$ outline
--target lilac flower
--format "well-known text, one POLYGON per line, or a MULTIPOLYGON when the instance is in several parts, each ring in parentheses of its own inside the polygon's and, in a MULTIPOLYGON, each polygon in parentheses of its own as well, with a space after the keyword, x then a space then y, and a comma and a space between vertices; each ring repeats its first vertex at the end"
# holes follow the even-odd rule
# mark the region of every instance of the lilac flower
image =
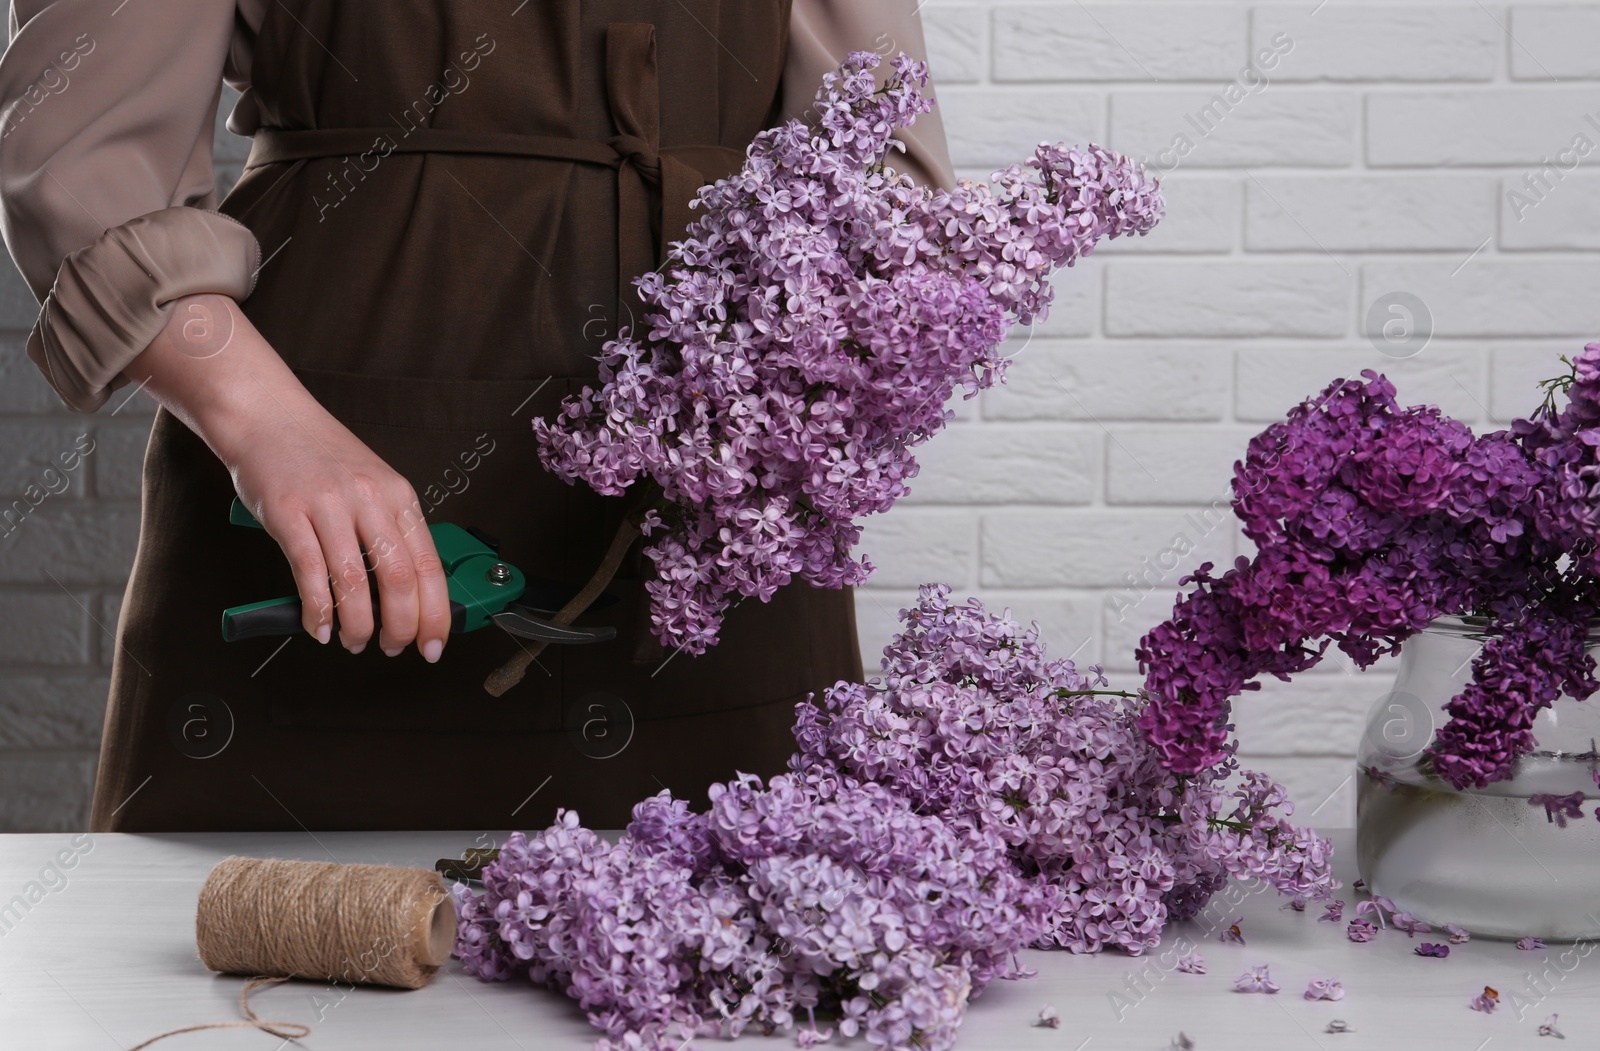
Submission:
POLYGON ((1585 799, 1583 792, 1579 791, 1561 797, 1551 793, 1536 793, 1529 796, 1528 801, 1530 805, 1543 805, 1548 822, 1552 822, 1561 828, 1566 828, 1568 819, 1581 819, 1582 815, 1581 805, 1585 799))
POLYGON ((1242 975, 1235 981, 1235 990, 1241 992, 1259 992, 1271 994, 1278 992, 1280 987, 1271 980, 1268 965, 1261 965, 1242 975))
MULTIPOLYGON (((1434 772, 1457 788, 1478 787, 1509 777, 1514 761, 1534 748, 1533 718, 1564 693, 1583 700, 1600 688, 1586 650, 1589 624, 1600 611, 1600 441, 1600 342, 1586 346, 1560 385, 1569 401, 1559 410, 1552 398, 1529 419, 1481 436, 1432 407, 1401 407, 1388 380, 1368 370, 1357 380, 1338 380, 1254 438, 1235 470, 1233 508, 1257 553, 1217 576, 1208 563, 1186 578, 1171 617, 1145 635, 1136 654, 1151 700, 1141 722, 1169 768, 1182 772, 1206 769, 1226 752, 1231 700, 1269 675, 1284 679, 1312 667, 1334 646, 1364 668, 1443 615, 1479 614, 1490 622, 1468 684, 1445 706, 1450 717, 1423 750, 1434 772)), ((1557 822, 1574 811, 1564 801, 1546 810, 1557 822)), ((1368 769, 1368 774, 1389 785, 1390 774, 1368 769)))
POLYGON ((1469 941, 1471 937, 1469 932, 1462 928, 1454 924, 1446 924, 1443 929, 1449 934, 1449 942, 1452 944, 1463 944, 1469 941))
POLYGON ((1223 930, 1219 936, 1219 940, 1225 943, 1232 942, 1240 944, 1246 944, 1241 928, 1242 916, 1232 924, 1223 930))
POLYGON ((1354 942, 1368 942, 1376 935, 1378 928, 1370 922, 1359 918, 1351 921, 1347 926, 1347 937, 1354 942))
POLYGON ((1414 953, 1419 956, 1439 958, 1444 958, 1448 956, 1450 951, 1448 945, 1443 944, 1422 942, 1414 949, 1414 953))
POLYGON ((1344 899, 1334 899, 1324 905, 1325 911, 1323 915, 1317 918, 1319 922, 1341 922, 1343 909, 1345 904, 1344 899))
POLYGON ((1179 972, 1201 975, 1208 973, 1205 958, 1197 953, 1191 953, 1179 958, 1176 964, 1176 968, 1179 972))
POLYGON ((1525 937, 1518 939, 1515 943, 1515 947, 1520 950, 1529 951, 1541 950, 1545 948, 1545 943, 1541 938, 1533 937, 1525 937))
POLYGON ((1474 998, 1469 1005, 1472 1010, 1484 1013, 1492 1013, 1499 1005, 1499 994, 1494 988, 1485 986, 1483 992, 1474 998))
POLYGON ((587 1011, 609 1051, 669 1051, 693 1036, 735 1036, 745 1030, 792 1030, 803 1047, 862 1035, 886 1051, 948 1049, 969 1001, 995 980, 1025 976, 1015 956, 1024 947, 1141 953, 1155 946, 1170 919, 1192 917, 1230 877, 1260 879, 1288 895, 1322 900, 1334 889, 1327 842, 1287 822, 1285 790, 1230 760, 1202 777, 1181 778, 1165 768, 1137 727, 1141 701, 1106 694, 1100 674, 1046 656, 1037 633, 939 586, 924 586, 886 652, 881 676, 864 683, 842 682, 798 706, 789 772, 764 781, 749 775, 711 786, 703 813, 665 792, 639 803, 621 840, 609 844, 566 811, 543 833, 512 835, 484 873, 481 893, 457 884, 457 952, 467 972, 485 980, 518 979, 562 990, 587 1011), (837 1020, 819 1031, 813 1013, 837 1020))
POLYGON ((827 1043, 831 1040, 834 1031, 831 1027, 824 1029, 818 1029, 813 1020, 810 1026, 800 1029, 796 1034, 796 1045, 803 1049, 811 1049, 827 1043))
POLYGON ((1379 927, 1387 927, 1386 913, 1391 914, 1395 912, 1394 903, 1389 898, 1382 896, 1376 896, 1357 904, 1356 913, 1358 917, 1368 913, 1375 915, 1379 927))
POLYGON ((1040 873, 1063 893, 1046 944, 1086 953, 1112 945, 1136 953, 1153 947, 1166 920, 1193 917, 1230 875, 1264 880, 1287 894, 1321 898, 1332 888, 1327 843, 1284 820, 1284 790, 1259 775, 1248 774, 1229 792, 1230 764, 1197 781, 1183 783, 1164 769, 1137 730, 1138 702, 1094 693, 1103 680, 1082 676, 1067 662, 1046 660, 1035 629, 1023 631, 1007 617, 990 614, 976 601, 953 602, 947 586, 924 587, 917 607, 903 612, 904 631, 885 652, 884 678, 867 684, 843 684, 797 712, 798 752, 789 769, 809 777, 871 780, 891 787, 921 812, 944 815, 1001 837, 1024 870, 1040 873))
POLYGON ((1298 912, 1304 912, 1307 904, 1306 898, 1302 895, 1297 895, 1289 901, 1280 906, 1280 911, 1291 910, 1298 912))
POLYGON ((1036 1020, 1033 1024, 1036 1027, 1043 1027, 1057 1029, 1061 1027, 1061 1019, 1057 1010, 1051 1005, 1045 1005, 1040 1011, 1036 1020))
POLYGON ((1432 930, 1431 926, 1425 922, 1417 920, 1408 912, 1395 912, 1390 918, 1396 928, 1412 936, 1417 933, 1427 933, 1432 930))
POLYGON ((694 202, 704 213, 671 248, 662 270, 637 279, 646 319, 600 349, 599 383, 567 398, 555 419, 534 421, 542 461, 557 476, 614 497, 632 490, 654 577, 646 582, 654 628, 664 643, 697 654, 716 643, 725 612, 739 595, 766 601, 791 580, 835 588, 865 581, 873 566, 853 553, 865 515, 884 512, 905 494, 919 467, 912 452, 953 418, 946 404, 959 387, 969 397, 1003 379, 1007 359, 997 351, 1012 325, 1046 317, 1053 296, 1050 272, 1076 263, 1103 239, 1146 233, 1164 208, 1157 182, 1133 161, 1096 147, 1040 146, 1026 162, 997 171, 989 181, 933 192, 892 169, 893 133, 931 110, 925 65, 900 54, 881 89, 871 73, 882 61, 873 52, 856 52, 824 80, 815 104, 817 128, 794 120, 756 136, 741 172, 702 189, 694 202))
POLYGON ((1338 1001, 1344 998, 1345 992, 1341 984, 1337 979, 1312 979, 1303 995, 1305 1000, 1319 1000, 1338 1001))
POLYGON ((1558 1014, 1552 1014, 1538 1027, 1537 1032, 1539 1036, 1553 1036, 1559 1039, 1565 1039, 1565 1035, 1561 1033, 1557 1027, 1558 1014))

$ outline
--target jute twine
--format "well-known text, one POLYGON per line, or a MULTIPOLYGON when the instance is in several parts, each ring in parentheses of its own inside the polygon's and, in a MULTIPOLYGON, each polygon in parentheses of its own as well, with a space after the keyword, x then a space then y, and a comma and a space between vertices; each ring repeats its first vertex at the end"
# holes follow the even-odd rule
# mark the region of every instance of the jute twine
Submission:
POLYGON ((230 857, 213 867, 200 893, 196 924, 200 960, 210 969, 226 973, 281 976, 418 988, 426 984, 451 954, 457 918, 439 873, 429 869, 230 857))
POLYGON ((308 1025, 260 1020, 248 1004, 249 995, 258 987, 290 978, 382 985, 413 989, 426 985, 452 953, 458 917, 439 873, 429 869, 230 857, 213 867, 201 890, 196 914, 196 937, 201 962, 212 971, 255 976, 241 991, 241 1009, 247 1020, 190 1026, 163 1033, 130 1050, 137 1051, 169 1036, 203 1029, 255 1027, 286 1040, 310 1035, 308 1025))
POLYGON ((257 977, 246 983, 240 994, 240 1007, 247 1020, 228 1022, 198 1024, 168 1031, 151 1038, 133 1047, 129 1051, 141 1051, 153 1044, 168 1037, 195 1031, 224 1028, 255 1027, 286 1041, 300 1039, 310 1034, 310 1027, 301 1023, 265 1021, 259 1018, 249 1004, 249 996, 258 987, 285 981, 283 977, 257 977))

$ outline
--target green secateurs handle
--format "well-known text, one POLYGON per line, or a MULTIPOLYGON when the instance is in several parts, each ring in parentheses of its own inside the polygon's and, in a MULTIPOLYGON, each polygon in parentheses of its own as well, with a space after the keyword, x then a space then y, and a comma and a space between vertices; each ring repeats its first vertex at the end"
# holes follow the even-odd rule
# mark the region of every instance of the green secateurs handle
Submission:
MULTIPOLYGON (((538 615, 557 612, 575 592, 557 582, 530 579, 518 568, 500 559, 493 539, 478 531, 448 523, 439 523, 428 526, 446 576, 450 603, 452 633, 470 632, 495 623, 512 634, 549 643, 580 644, 614 639, 616 632, 613 627, 578 627, 553 623, 538 615)), ((301 600, 295 595, 227 608, 222 614, 222 633, 225 641, 294 634, 303 630, 301 600)), ((256 528, 263 528, 236 497, 229 510, 231 524, 256 528)), ((376 578, 368 578, 372 592, 374 627, 379 626, 376 578)), ((615 596, 603 596, 596 609, 608 604, 615 596)))

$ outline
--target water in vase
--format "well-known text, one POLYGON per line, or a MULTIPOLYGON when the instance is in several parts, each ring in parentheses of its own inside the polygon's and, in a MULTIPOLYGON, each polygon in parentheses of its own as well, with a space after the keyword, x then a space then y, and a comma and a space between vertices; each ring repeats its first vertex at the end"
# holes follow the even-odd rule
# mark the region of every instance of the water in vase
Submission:
MULTIPOLYGON (((1465 618, 1442 618, 1404 644, 1395 689, 1372 707, 1357 759, 1357 862, 1371 893, 1391 898, 1398 908, 1432 924, 1454 923, 1482 937, 1600 938, 1600 790, 1594 775, 1600 764, 1600 695, 1583 702, 1564 697, 1538 714, 1533 725, 1537 748, 1516 761, 1509 779, 1464 792, 1433 775, 1425 756, 1436 732, 1451 718, 1446 707, 1465 685, 1485 637, 1481 625, 1465 618)), ((1600 654, 1600 636, 1591 635, 1591 654, 1600 654)))
POLYGON ((1465 793, 1411 765, 1410 769, 1359 767, 1357 863, 1372 893, 1393 899, 1397 907, 1437 926, 1452 922, 1480 936, 1515 938, 1530 936, 1557 939, 1600 936, 1600 820, 1596 820, 1597 791, 1589 762, 1546 754, 1523 757, 1515 779, 1465 793), (1540 795, 1566 796, 1583 792, 1582 817, 1565 819, 1565 828, 1549 818, 1540 795))

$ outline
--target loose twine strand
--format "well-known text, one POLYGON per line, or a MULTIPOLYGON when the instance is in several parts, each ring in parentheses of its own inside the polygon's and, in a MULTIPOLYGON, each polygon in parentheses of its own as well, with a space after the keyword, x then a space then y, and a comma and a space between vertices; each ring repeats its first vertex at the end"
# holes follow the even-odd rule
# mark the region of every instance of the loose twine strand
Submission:
POLYGON ((130 1050, 137 1051, 172 1035, 208 1029, 254 1027, 289 1041, 310 1035, 309 1025, 261 1020, 248 1003, 253 990, 291 978, 383 985, 415 989, 427 984, 451 953, 456 927, 456 915, 439 873, 428 869, 231 857, 215 865, 201 890, 196 915, 196 938, 201 962, 212 971, 254 976, 240 992, 240 1008, 246 1020, 186 1026, 163 1033, 130 1050))
POLYGON ((299 1023, 261 1020, 249 1005, 249 995, 260 986, 286 981, 286 977, 256 977, 246 983, 240 993, 240 1007, 247 1020, 201 1024, 170 1030, 149 1039, 128 1050, 139 1051, 169 1037, 195 1031, 226 1028, 253 1027, 286 1040, 296 1040, 310 1035, 312 1027, 299 1023))

